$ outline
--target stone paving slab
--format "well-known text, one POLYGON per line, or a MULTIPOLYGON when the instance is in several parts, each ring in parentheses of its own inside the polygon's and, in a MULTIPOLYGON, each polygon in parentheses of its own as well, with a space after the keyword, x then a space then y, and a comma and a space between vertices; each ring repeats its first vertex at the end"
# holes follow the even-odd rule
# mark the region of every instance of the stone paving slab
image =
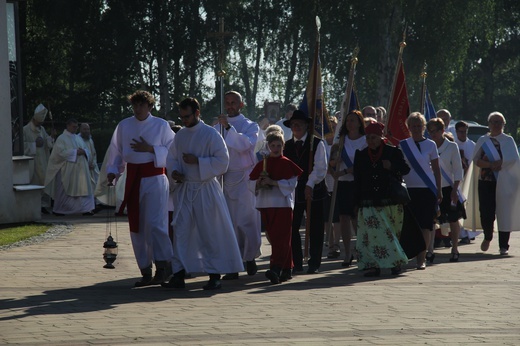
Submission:
POLYGON ((112 235, 117 234, 119 251, 114 270, 103 269, 102 248, 107 228, 107 214, 103 211, 92 217, 44 217, 46 222, 64 222, 73 224, 73 232, 42 243, 0 251, 0 345, 41 345, 263 345, 275 343, 287 345, 520 345, 520 234, 512 234, 510 256, 499 256, 497 242, 493 241, 489 252, 484 254, 480 250, 481 235, 472 244, 460 246, 460 263, 449 263, 449 249, 437 249, 436 264, 418 272, 411 261, 404 274, 394 277, 384 270, 379 278, 364 278, 356 268, 341 268, 341 260, 324 260, 320 274, 295 276, 290 282, 272 286, 263 275, 268 266, 269 245, 264 237, 258 275, 252 276, 242 273, 239 280, 223 282, 223 289, 215 292, 202 291, 208 276, 200 274, 188 280, 186 290, 178 291, 158 287, 132 288, 139 275, 132 252, 126 220, 118 219, 117 225, 111 224, 112 235))

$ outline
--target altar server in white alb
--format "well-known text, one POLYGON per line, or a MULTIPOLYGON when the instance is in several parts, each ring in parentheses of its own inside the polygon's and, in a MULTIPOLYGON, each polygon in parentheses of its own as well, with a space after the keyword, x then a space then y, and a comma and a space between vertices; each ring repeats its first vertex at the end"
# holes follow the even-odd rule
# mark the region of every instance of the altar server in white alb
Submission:
POLYGON ((224 141, 215 129, 205 124, 200 118, 200 106, 196 98, 185 98, 179 105, 180 118, 185 126, 177 134, 170 150, 168 169, 176 186, 173 193, 174 207, 172 222, 174 233, 174 257, 172 263, 174 277, 162 287, 185 288, 184 278, 186 273, 204 272, 209 274, 209 281, 203 288, 207 290, 221 289, 220 274, 243 271, 243 263, 230 216, 221 187, 216 178, 226 172, 229 161, 229 155, 224 141))
POLYGON ((66 123, 66 128, 61 135, 57 138, 50 156, 47 168, 45 182, 45 191, 54 199, 53 214, 61 216, 67 214, 74 214, 93 215, 93 210, 95 207, 93 189, 90 178, 90 174, 88 161, 90 156, 90 152, 83 142, 76 134, 78 127, 78 121, 74 119, 69 119, 66 123))
MULTIPOLYGON (((232 220, 243 261, 245 261, 248 275, 254 275, 257 271, 257 266, 255 260, 261 254, 260 249, 261 244, 260 213, 255 207, 255 195, 248 188, 250 173, 257 161, 254 150, 258 137, 259 127, 257 123, 246 118, 240 111, 244 105, 241 94, 233 90, 225 93, 224 101, 227 114, 219 115, 219 123, 215 125, 216 130, 221 132, 229 153, 229 166, 223 178, 223 190, 232 220)), ((225 280, 238 279, 238 273, 229 273, 222 278, 225 280)))
POLYGON ((141 280, 135 283, 136 287, 162 284, 171 274, 172 245, 168 235, 168 203, 169 183, 165 173, 166 162, 169 148, 173 141, 174 135, 166 121, 151 115, 151 111, 155 103, 154 97, 147 91, 138 90, 128 97, 133 109, 134 115, 121 121, 115 129, 108 152, 107 167, 107 178, 110 183, 124 171, 126 166, 126 178, 124 199, 119 209, 121 214, 126 206, 128 215, 132 245, 136 259, 142 275, 141 280), (156 267, 156 273, 152 278, 152 261, 156 267))
MULTIPOLYGON (((50 155, 50 151, 54 144, 53 133, 50 137, 43 126, 48 110, 40 103, 36 108, 33 116, 30 122, 24 126, 23 130, 24 142, 24 155, 32 157, 34 158, 29 162, 30 166, 30 173, 31 177, 30 184, 43 186, 45 181, 45 176, 50 155)), ((42 213, 47 214, 49 213, 47 209, 51 205, 49 195, 42 191, 41 206, 42 213)))
POLYGON ((492 112, 488 117, 489 133, 479 138, 475 146, 471 179, 467 179, 464 184, 464 190, 474 197, 478 191, 478 198, 468 198, 468 218, 466 228, 481 226, 484 232, 484 239, 481 245, 481 251, 487 251, 493 238, 495 219, 497 224, 499 252, 502 255, 508 255, 510 235, 511 231, 520 231, 520 160, 517 147, 512 137, 503 133, 506 121, 504 116, 498 112, 492 112), (480 218, 475 215, 474 210, 479 210, 480 218))

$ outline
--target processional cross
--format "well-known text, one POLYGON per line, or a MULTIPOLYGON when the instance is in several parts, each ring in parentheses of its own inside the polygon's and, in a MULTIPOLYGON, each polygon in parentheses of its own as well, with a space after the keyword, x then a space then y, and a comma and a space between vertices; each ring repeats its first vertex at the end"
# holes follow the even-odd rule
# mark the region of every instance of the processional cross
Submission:
POLYGON ((224 105, 223 103, 224 93, 223 89, 224 85, 223 83, 226 73, 223 68, 224 68, 225 58, 226 54, 225 49, 225 38, 233 36, 235 34, 232 32, 226 32, 224 28, 224 18, 220 17, 219 20, 219 31, 217 32, 208 33, 207 36, 209 38, 216 38, 218 41, 218 65, 219 71, 218 69, 217 74, 220 84, 220 114, 223 114, 224 105))

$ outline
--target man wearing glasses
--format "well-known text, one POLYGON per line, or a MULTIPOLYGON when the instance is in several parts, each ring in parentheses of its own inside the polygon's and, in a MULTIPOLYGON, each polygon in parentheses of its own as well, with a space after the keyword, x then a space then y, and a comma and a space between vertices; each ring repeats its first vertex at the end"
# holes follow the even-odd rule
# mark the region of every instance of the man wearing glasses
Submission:
POLYGON ((220 273, 238 272, 243 270, 242 259, 225 199, 217 177, 225 173, 229 162, 229 155, 224 141, 217 131, 200 120, 200 106, 196 98, 185 98, 179 105, 180 118, 185 126, 177 134, 170 148, 168 160, 168 171, 175 184, 173 195, 174 210, 172 220, 174 235, 174 255, 172 263, 173 277, 169 282, 162 285, 164 287, 180 289, 185 288, 185 273, 206 272, 209 276, 209 282, 203 286, 203 290, 215 290, 221 288, 220 273))

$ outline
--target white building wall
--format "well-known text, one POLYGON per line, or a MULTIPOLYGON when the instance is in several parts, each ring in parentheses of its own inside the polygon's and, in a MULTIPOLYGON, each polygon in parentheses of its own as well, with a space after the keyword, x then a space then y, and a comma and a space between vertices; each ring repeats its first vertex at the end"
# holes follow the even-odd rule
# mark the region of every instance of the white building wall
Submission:
POLYGON ((0 0, 0 224, 32 221, 41 219, 40 208, 40 191, 15 192, 13 186, 13 164, 12 141, 11 125, 10 92, 9 64, 7 31, 6 0, 0 0))

